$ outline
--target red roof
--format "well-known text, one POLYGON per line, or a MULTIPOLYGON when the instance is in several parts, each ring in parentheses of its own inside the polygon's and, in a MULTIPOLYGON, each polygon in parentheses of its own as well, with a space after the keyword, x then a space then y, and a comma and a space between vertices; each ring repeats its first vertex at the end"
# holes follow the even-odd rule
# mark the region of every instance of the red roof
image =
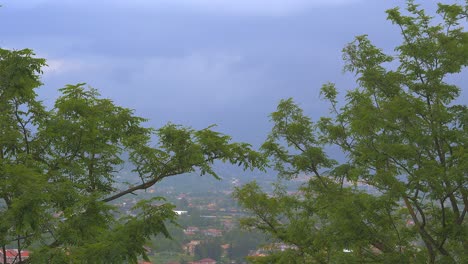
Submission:
POLYGON ((216 261, 210 258, 204 258, 206 259, 202 259, 196 262, 200 263, 216 263, 216 261))
MULTIPOLYGON (((9 258, 13 258, 17 256, 18 254, 18 250, 16 249, 7 249, 6 252, 6 256, 9 258)), ((26 258, 29 257, 29 251, 22 250, 21 252, 21 256, 26 258)), ((3 255, 3 251, 0 251, 0 255, 3 255)))
POLYGON ((192 264, 215 264, 216 262, 216 261, 210 258, 204 258, 206 259, 202 259, 198 261, 190 262, 192 264))

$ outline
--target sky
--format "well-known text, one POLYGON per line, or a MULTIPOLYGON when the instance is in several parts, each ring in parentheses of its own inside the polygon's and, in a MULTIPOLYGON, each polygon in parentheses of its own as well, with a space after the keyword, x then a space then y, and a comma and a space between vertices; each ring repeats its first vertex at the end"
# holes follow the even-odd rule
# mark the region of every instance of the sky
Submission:
MULTIPOLYGON (((38 91, 41 99, 50 107, 59 95, 57 90, 68 84, 85 83, 99 90, 103 97, 110 98, 117 104, 135 110, 135 114, 149 119, 146 125, 158 128, 169 122, 201 129, 217 123, 217 130, 232 136, 234 140, 248 142, 257 147, 266 137, 271 127, 268 115, 273 112, 280 100, 291 97, 315 120, 328 113, 328 104, 320 100, 319 91, 323 83, 334 82, 342 93, 357 87, 353 73, 343 73, 342 48, 358 35, 367 34, 374 44, 390 54, 401 41, 398 28, 386 20, 385 10, 397 6, 404 7, 404 1, 366 0, 100 0, 0 0, 0 47, 10 49, 32 48, 39 57, 46 58, 48 65, 42 78, 44 85, 38 91)), ((433 11, 436 1, 424 1, 424 5, 433 11)), ((455 82, 462 82, 467 77, 455 77, 455 82)))

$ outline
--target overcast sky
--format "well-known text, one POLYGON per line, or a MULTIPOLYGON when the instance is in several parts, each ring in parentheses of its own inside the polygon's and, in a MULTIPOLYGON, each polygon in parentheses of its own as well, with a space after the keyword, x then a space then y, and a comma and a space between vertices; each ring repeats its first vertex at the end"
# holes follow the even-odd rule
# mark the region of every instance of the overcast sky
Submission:
MULTIPOLYGON (((256 145, 263 141, 270 127, 268 114, 274 111, 280 99, 292 97, 312 116, 316 118, 327 113, 328 105, 319 100, 319 88, 326 82, 335 82, 342 91, 356 87, 353 76, 342 72, 341 49, 357 35, 366 34, 378 46, 391 53, 400 40, 398 29, 386 20, 385 10, 395 6, 404 6, 404 1, 364 0, 72 0, 0 0, 0 47, 12 49, 31 48, 41 57, 47 58, 49 66, 43 77, 44 86, 39 91, 41 98, 50 106, 58 95, 57 89, 71 83, 85 82, 99 90, 103 96, 113 99, 117 104, 134 109, 138 115, 149 118, 148 126, 160 127, 169 121, 199 128, 218 123, 218 130, 231 135, 235 140, 251 142, 256 145)), ((436 1, 424 1, 425 6, 434 8, 436 1)))

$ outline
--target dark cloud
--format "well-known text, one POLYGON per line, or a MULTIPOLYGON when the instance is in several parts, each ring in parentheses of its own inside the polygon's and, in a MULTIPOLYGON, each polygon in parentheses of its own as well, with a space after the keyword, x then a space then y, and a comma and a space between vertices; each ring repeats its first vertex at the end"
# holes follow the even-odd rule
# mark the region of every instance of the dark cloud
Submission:
POLYGON ((264 139, 269 127, 268 114, 273 111, 281 98, 294 97, 309 114, 315 117, 328 113, 327 105, 319 100, 319 88, 328 81, 336 82, 341 89, 348 89, 356 86, 351 75, 342 73, 341 49, 357 35, 367 34, 376 45, 391 53, 400 40, 398 29, 385 20, 385 10, 397 4, 402 5, 403 1, 334 1, 332 6, 324 1, 274 0, 275 7, 263 10, 260 4, 263 0, 241 0, 234 6, 208 6, 206 0, 149 1, 73 1, 35 0, 24 2, 6 3, 0 10, 0 23, 7 26, 0 27, 0 46, 10 48, 33 48, 39 55, 48 58, 50 66, 44 77, 45 85, 40 93, 49 105, 57 95, 56 89, 68 83, 86 82, 100 90, 103 96, 111 98, 119 104, 135 109, 138 114, 150 119, 150 125, 159 126, 169 121, 202 128, 217 122, 220 130, 233 135, 237 139, 257 143, 264 139))

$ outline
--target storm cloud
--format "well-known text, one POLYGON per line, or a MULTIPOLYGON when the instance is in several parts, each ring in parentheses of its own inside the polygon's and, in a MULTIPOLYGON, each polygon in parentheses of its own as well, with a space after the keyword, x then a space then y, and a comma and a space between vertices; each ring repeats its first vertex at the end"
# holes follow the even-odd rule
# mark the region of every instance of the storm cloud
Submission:
MULTIPOLYGON (((341 0, 238 0, 234 1, 196 0, 137 0, 133 1, 115 0, 90 1, 52 0, 31 0, 27 1, 3 1, 0 10, 0 47, 13 49, 32 48, 39 56, 47 59, 49 67, 45 70, 43 78, 44 85, 38 93, 49 106, 58 95, 57 89, 69 83, 85 82, 99 90, 104 97, 110 98, 120 105, 134 109, 137 114, 150 119, 148 125, 157 127, 169 122, 180 123, 198 128, 218 123, 218 129, 240 140, 258 144, 265 138, 269 129, 268 114, 274 111, 279 99, 293 97, 314 119, 328 113, 328 105, 319 99, 319 89, 323 83, 334 81, 342 91, 356 87, 354 75, 343 73, 341 49, 357 35, 367 34, 376 45, 391 54, 400 40, 398 28, 386 21, 385 10, 397 5, 403 6, 405 1, 341 0)), ((425 5, 434 7, 436 2, 426 1, 425 5)))

